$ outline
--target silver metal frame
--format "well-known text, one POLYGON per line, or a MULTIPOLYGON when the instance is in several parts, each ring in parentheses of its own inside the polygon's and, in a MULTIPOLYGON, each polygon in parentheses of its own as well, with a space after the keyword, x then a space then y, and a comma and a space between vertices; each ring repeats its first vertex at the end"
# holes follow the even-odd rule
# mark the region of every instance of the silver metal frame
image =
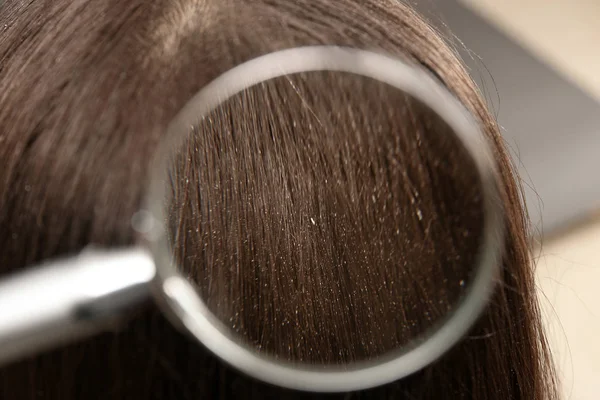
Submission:
POLYGON ((184 328, 216 355, 239 370, 260 380, 284 387, 306 391, 339 392, 369 388, 400 379, 430 364, 450 348, 467 332, 486 305, 500 264, 503 239, 503 211, 497 185, 496 167, 491 149, 478 124, 445 87, 428 73, 408 62, 374 52, 330 46, 315 46, 285 50, 265 55, 240 65, 222 75, 208 85, 189 102, 171 124, 166 144, 157 157, 146 202, 145 236, 151 255, 141 248, 115 252, 94 254, 92 258, 79 258, 66 262, 72 264, 29 273, 0 285, 0 363, 48 346, 73 335, 68 333, 88 334, 99 329, 108 315, 111 320, 121 313, 124 305, 145 295, 152 282, 154 286, 154 297, 175 324, 184 328), (164 202, 167 197, 168 165, 173 149, 182 144, 192 125, 228 98, 254 85, 281 76, 310 71, 340 71, 364 76, 386 83, 411 95, 430 107, 450 126, 471 156, 481 179, 484 211, 484 230, 481 250, 477 257, 479 267, 465 296, 454 312, 426 338, 404 351, 377 360, 339 368, 282 362, 258 353, 253 349, 242 344, 210 311, 198 295, 194 286, 179 273, 174 263, 167 232, 162 221, 166 221, 164 202), (63 291, 49 290, 60 280, 63 291), (95 282, 112 282, 112 286, 96 286, 95 282), (30 311, 45 304, 38 313, 30 311), (42 335, 40 328, 52 331, 42 335), (20 339, 27 336, 31 339, 26 343, 20 339), (80 284, 85 290, 73 290, 80 284), (77 275, 71 271, 86 271, 77 275))

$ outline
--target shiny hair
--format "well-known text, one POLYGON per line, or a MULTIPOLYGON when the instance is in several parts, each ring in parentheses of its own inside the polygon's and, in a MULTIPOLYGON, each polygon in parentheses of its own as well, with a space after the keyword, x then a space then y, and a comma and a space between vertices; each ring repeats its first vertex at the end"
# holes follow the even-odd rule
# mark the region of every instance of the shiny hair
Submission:
MULTIPOLYGON (((490 306, 469 334, 439 361, 405 379, 374 389, 340 395, 344 398, 399 398, 556 399, 554 372, 541 325, 528 242, 528 223, 519 184, 495 121, 459 60, 440 36, 408 6, 395 0, 177 0, 173 1, 67 0, 18 2, 9 0, 0 11, 0 274, 49 258, 77 251, 91 243, 104 246, 130 245, 135 239, 129 220, 140 204, 151 156, 170 121, 190 98, 215 77, 246 60, 280 49, 321 44, 379 50, 409 59, 432 72, 473 114, 493 147, 499 173, 507 229, 501 271, 490 306)), ((453 142, 450 130, 419 102, 366 80, 338 73, 311 73, 276 79, 243 92, 198 122, 172 167, 174 200, 171 206, 171 230, 184 271, 195 281, 214 313, 255 347, 287 360, 329 364, 368 359, 403 345, 448 311, 462 294, 479 242, 482 215, 477 178, 463 149, 453 142)), ((248 398, 317 396, 274 387, 243 376, 173 329, 154 309, 144 310, 120 330, 50 352, 0 369, 0 399, 150 398, 248 398)))

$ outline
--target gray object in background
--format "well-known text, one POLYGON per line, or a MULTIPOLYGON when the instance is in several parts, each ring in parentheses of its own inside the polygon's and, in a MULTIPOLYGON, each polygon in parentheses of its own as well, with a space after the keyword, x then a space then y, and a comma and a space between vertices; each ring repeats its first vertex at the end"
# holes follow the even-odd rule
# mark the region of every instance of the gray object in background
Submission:
POLYGON ((574 85, 468 8, 454 0, 419 0, 416 5, 434 24, 443 22, 447 27, 440 26, 442 32, 452 31, 476 57, 462 47, 457 46, 473 77, 480 86, 503 128, 503 133, 512 150, 522 178, 525 184, 526 200, 534 227, 545 235, 588 218, 600 209, 600 104, 574 85))

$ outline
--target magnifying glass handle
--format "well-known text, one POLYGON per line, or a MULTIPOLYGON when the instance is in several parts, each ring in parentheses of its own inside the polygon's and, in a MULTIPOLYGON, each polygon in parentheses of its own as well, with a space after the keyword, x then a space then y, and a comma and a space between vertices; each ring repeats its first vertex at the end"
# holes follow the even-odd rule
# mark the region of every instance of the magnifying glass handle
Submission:
POLYGON ((43 264, 33 270, 10 277, 0 283, 0 365, 4 364, 72 340, 79 337, 99 332, 126 315, 132 306, 144 300, 150 293, 150 285, 155 275, 154 261, 146 251, 140 248, 104 251, 98 250, 86 250, 75 257, 43 264))

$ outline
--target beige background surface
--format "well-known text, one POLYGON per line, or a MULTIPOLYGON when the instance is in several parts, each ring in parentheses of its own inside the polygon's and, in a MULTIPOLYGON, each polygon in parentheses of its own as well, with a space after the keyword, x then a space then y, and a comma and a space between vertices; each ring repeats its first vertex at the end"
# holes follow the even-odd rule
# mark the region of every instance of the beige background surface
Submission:
POLYGON ((497 25, 507 34, 568 77, 593 96, 600 100, 600 1, 596 0, 461 0, 466 4, 497 25))
MULTIPOLYGON (((573 228, 543 242, 537 254, 537 279, 543 311, 552 348, 560 373, 564 398, 576 400, 600 400, 600 213, 596 216, 591 216, 587 224, 573 228)), ((502 30, 600 101, 600 0, 462 0, 502 30)), ((598 149, 599 159, 599 174, 600 170, 600 149, 598 149)))

